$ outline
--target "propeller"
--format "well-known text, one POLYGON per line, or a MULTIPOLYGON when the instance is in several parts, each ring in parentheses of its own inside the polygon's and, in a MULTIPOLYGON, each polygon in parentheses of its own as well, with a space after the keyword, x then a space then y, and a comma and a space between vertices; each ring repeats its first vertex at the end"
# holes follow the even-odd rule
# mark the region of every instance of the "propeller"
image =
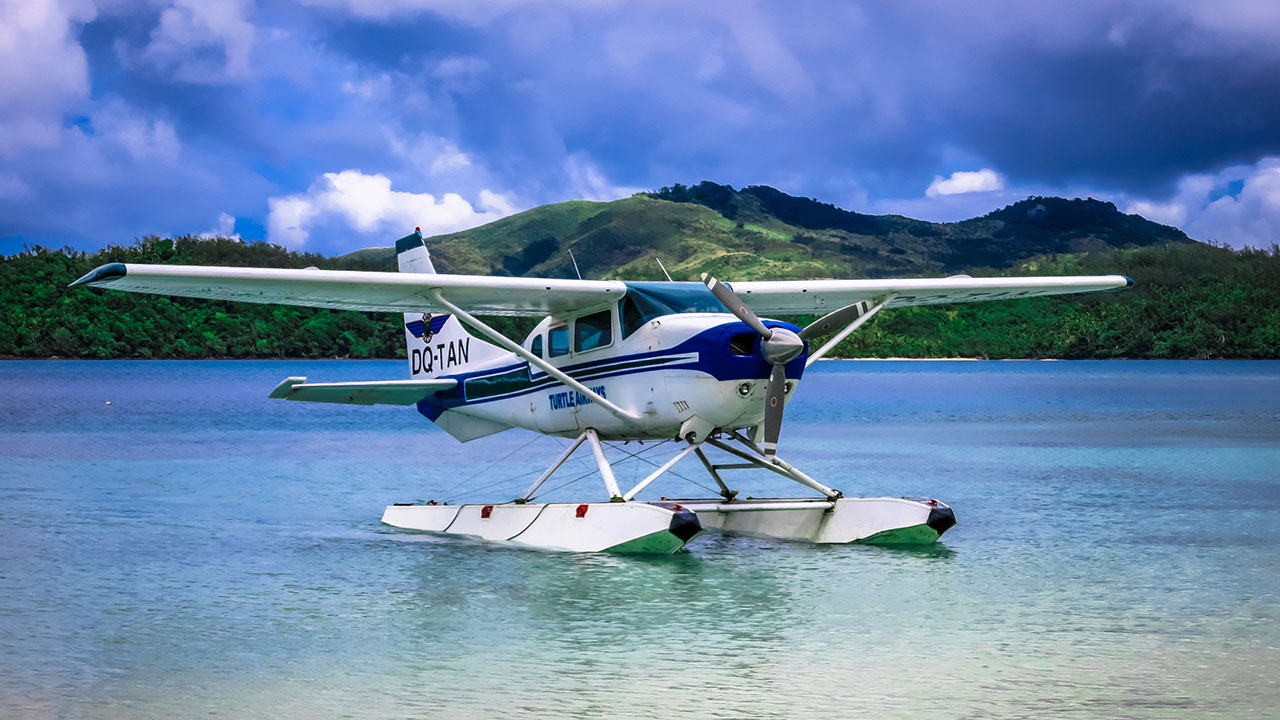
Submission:
POLYGON ((761 336, 761 355, 772 366, 766 390, 763 445, 766 457, 772 459, 776 454, 785 403, 785 365, 803 352, 805 341, 802 336, 784 328, 768 328, 760 320, 731 289, 708 274, 703 273, 700 278, 722 305, 761 336))
POLYGON ((847 326, 869 311, 870 303, 862 301, 841 308, 823 317, 807 326, 799 333, 799 337, 806 342, 815 338, 829 333, 832 329, 847 326))

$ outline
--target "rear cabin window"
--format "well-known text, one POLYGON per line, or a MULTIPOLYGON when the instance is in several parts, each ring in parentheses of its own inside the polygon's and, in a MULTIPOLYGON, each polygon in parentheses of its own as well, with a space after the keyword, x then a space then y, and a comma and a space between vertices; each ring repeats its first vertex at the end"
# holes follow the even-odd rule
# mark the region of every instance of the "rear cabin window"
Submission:
POLYGON ((549 357, 556 357, 567 355, 569 351, 569 334, 567 326, 560 326, 562 327, 552 328, 549 332, 549 357))
POLYGON ((543 357, 543 338, 540 333, 532 339, 530 350, 533 354, 539 357, 543 357))
POLYGON ((601 347, 607 346, 612 343, 612 310, 604 310, 599 312, 583 316, 577 319, 575 323, 575 352, 584 352, 601 347))

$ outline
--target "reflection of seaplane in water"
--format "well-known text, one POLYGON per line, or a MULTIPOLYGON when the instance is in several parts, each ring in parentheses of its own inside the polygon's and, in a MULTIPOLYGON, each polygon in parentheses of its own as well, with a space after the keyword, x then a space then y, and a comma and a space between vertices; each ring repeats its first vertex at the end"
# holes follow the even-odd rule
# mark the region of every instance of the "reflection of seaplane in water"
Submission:
POLYGON ((884 308, 1122 289, 1133 282, 1122 276, 781 281, 722 283, 704 274, 704 283, 561 280, 436 274, 420 232, 396 243, 400 273, 114 264, 102 266, 73 283, 134 292, 379 312, 404 312, 411 380, 311 384, 301 377, 286 378, 269 397, 317 402, 410 405, 462 443, 515 427, 574 440, 568 449, 515 501, 483 505, 399 504, 387 507, 382 522, 397 527, 554 550, 675 552, 703 529, 826 543, 932 543, 956 522, 951 508, 936 500, 913 498, 847 498, 776 455, 784 408, 808 366, 884 308), (584 444, 593 456, 609 498, 606 502, 536 503, 547 480, 584 444), (679 452, 629 489, 620 488, 603 446, 604 441, 671 440, 681 445, 679 452), (719 498, 642 501, 637 496, 692 454, 719 487, 719 498), (760 468, 809 488, 817 497, 744 499, 724 481, 725 470, 760 468), (485 315, 546 316, 522 343, 512 341, 480 320, 485 315), (822 315, 807 327, 758 318, 762 315, 822 315), (809 342, 830 335, 816 351, 809 342))

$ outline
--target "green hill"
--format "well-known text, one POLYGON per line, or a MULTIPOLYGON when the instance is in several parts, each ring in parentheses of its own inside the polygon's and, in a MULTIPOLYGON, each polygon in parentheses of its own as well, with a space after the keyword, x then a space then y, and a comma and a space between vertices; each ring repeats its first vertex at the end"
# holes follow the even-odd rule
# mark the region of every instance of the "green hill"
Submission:
MULTIPOLYGON (((571 249, 585 277, 662 278, 654 256, 660 257, 678 280, 709 270, 726 279, 931 275, 961 271, 985 275, 1124 273, 1137 285, 1124 293, 893 310, 876 318, 837 349, 842 356, 999 357, 1280 358, 1280 251, 1238 251, 1193 242, 1177 230, 1120 212, 1102 201, 1034 197, 976 219, 938 225, 895 216, 867 216, 762 187, 734 189, 704 182, 692 188, 678 186, 609 203, 572 202, 540 207, 475 229, 428 240, 437 268, 443 272, 572 277, 571 249)), ((0 259, 0 357, 403 357, 400 316, 182 299, 65 287, 93 267, 110 262, 394 270, 393 251, 374 248, 335 258, 292 252, 269 244, 189 237, 153 238, 92 253, 35 248, 0 259)), ((528 321, 494 319, 512 337, 524 334, 528 321)))
MULTIPOLYGON (((811 199, 794 197, 768 187, 752 186, 739 190, 707 181, 692 187, 678 185, 608 203, 576 201, 543 206, 470 230, 429 239, 438 270, 457 273, 574 277, 571 252, 585 278, 662 279, 655 257, 659 257, 676 279, 696 279, 702 271, 740 280, 790 278, 873 277, 947 274, 974 268, 1004 268, 1037 256, 1192 241, 1177 229, 1120 212, 1113 204, 1091 199, 1031 198, 981 217, 955 223, 931 223, 898 216, 872 216, 844 210, 811 199)), ((345 257, 394 268, 392 249, 362 250, 345 257)))

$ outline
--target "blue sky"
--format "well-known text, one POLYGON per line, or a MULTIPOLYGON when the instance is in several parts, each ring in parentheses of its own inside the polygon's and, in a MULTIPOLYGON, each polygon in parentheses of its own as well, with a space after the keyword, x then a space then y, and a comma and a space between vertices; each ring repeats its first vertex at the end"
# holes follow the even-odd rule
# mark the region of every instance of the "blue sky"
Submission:
POLYGON ((860 211, 949 221, 977 215, 1033 194, 1099 197, 1204 239, 1265 248, 1280 239, 1280 2, 1250 0, 898 2, 657 2, 468 0, 0 0, 0 253, 35 244, 91 249, 149 234, 227 233, 330 254, 386 243, 417 225, 430 234, 468 228, 536 205, 573 199, 607 200, 677 182, 763 183, 860 211))

